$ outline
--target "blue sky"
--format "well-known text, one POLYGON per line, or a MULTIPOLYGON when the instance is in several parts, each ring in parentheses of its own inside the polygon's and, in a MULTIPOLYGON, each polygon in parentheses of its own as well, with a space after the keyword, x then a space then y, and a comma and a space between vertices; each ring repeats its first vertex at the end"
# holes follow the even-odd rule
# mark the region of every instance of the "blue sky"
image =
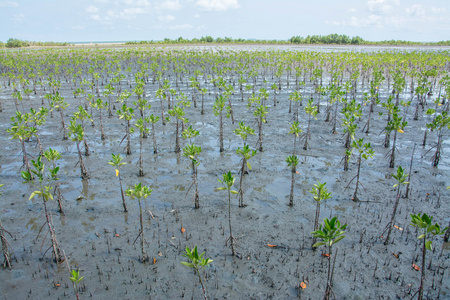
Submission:
POLYGON ((69 42, 90 41, 118 41, 174 39, 181 37, 190 39, 201 36, 265 39, 275 39, 286 40, 293 36, 324 35, 335 33, 361 37, 366 40, 374 41, 395 39, 415 41, 433 41, 450 40, 450 0, 314 0, 161 0, 0 0, 0 41, 6 42, 10 37, 24 40, 69 42))

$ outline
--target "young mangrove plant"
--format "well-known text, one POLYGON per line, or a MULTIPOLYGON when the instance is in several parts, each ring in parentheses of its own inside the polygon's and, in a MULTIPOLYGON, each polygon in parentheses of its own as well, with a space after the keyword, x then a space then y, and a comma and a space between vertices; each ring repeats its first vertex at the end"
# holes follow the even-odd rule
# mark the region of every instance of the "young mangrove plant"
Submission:
POLYGON ((51 106, 53 111, 55 109, 60 112, 61 121, 61 125, 63 132, 63 140, 67 140, 68 138, 67 134, 67 130, 64 119, 64 112, 65 110, 69 105, 59 93, 60 92, 56 92, 55 94, 51 96, 51 99, 50 108, 51 106))
MULTIPOLYGON (((75 119, 80 120, 83 131, 85 133, 86 131, 85 132, 84 120, 88 120, 91 119, 91 116, 82 106, 78 106, 78 110, 74 113, 73 119, 75 119)), ((86 139, 85 135, 83 137, 83 141, 85 153, 85 156, 89 156, 90 153, 88 145, 86 139)))
POLYGON ((100 98, 93 102, 92 101, 91 106, 97 109, 99 113, 100 126, 101 132, 101 139, 102 141, 106 139, 106 136, 104 132, 102 116, 102 110, 106 108, 107 106, 107 102, 102 101, 100 98))
MULTIPOLYGON (((331 192, 328 192, 328 190, 325 186, 327 182, 321 183, 318 181, 309 192, 313 195, 313 199, 316 201, 316 210, 314 224, 314 231, 318 230, 319 225, 320 211, 320 204, 326 200, 331 198, 331 192)), ((313 237, 313 246, 316 242, 316 237, 313 237)), ((314 246, 312 250, 315 250, 314 246)))
MULTIPOLYGON (((79 295, 79 291, 78 284, 85 278, 81 276, 79 270, 75 270, 75 269, 70 270, 69 264, 68 266, 70 275, 69 279, 72 283, 73 288, 77 299, 78 300, 80 299, 79 295)), ((66 259, 67 265, 68 263, 66 259)))
POLYGON ((186 121, 184 108, 180 106, 175 105, 172 110, 168 110, 168 114, 176 119, 175 128, 175 139, 176 137, 175 146, 175 150, 174 148, 175 153, 179 153, 181 151, 180 144, 180 126, 180 122, 184 122, 186 121))
POLYGON ((57 174, 59 170, 59 166, 56 165, 56 161, 60 159, 61 155, 58 151, 51 148, 48 149, 48 150, 43 153, 43 155, 48 161, 48 162, 52 164, 52 168, 48 167, 48 171, 49 171, 53 181, 55 182, 55 187, 53 192, 53 196, 56 197, 56 200, 58 203, 59 210, 57 211, 63 214, 64 214, 62 202, 63 198, 64 198, 61 193, 59 179, 57 176, 57 174))
POLYGON ((149 124, 150 122, 151 124, 152 130, 151 128, 152 133, 153 151, 154 154, 157 154, 158 150, 157 149, 156 137, 155 128, 155 123, 157 123, 159 119, 159 117, 152 114, 148 117, 149 124))
POLYGON ((385 231, 388 230, 386 238, 383 245, 387 245, 389 241, 390 236, 392 229, 394 226, 395 218, 399 202, 401 195, 401 189, 400 189, 402 184, 409 184, 406 180, 408 176, 409 175, 404 173, 404 170, 400 165, 397 169, 397 170, 396 174, 391 174, 393 179, 394 178, 397 182, 392 186, 397 189, 396 190, 396 200, 394 204, 394 208, 392 213, 390 222, 386 225, 385 231))
POLYGON ((144 186, 140 183, 134 185, 134 188, 129 187, 125 192, 127 196, 131 198, 129 199, 138 199, 139 209, 140 231, 136 239, 140 236, 141 246, 141 251, 142 257, 141 262, 146 263, 149 259, 149 258, 146 253, 145 248, 144 226, 143 225, 143 214, 142 205, 141 201, 151 195, 151 194, 153 190, 147 186, 144 186))
POLYGON ((304 144, 303 149, 306 150, 308 149, 308 140, 312 139, 311 138, 310 127, 312 118, 316 119, 316 114, 317 116, 318 112, 317 106, 314 106, 313 104, 313 100, 312 98, 308 100, 308 104, 307 105, 304 109, 305 111, 308 115, 308 119, 307 130, 304 134, 303 137, 305 141, 304 140, 304 144))
POLYGON ((318 230, 312 232, 313 237, 321 239, 323 241, 316 242, 312 247, 318 247, 324 245, 328 248, 328 268, 326 286, 324 297, 325 300, 329 300, 332 295, 336 298, 333 291, 332 286, 334 269, 337 255, 338 249, 336 249, 333 262, 333 266, 331 266, 332 252, 332 246, 344 238, 345 229, 347 226, 347 224, 341 225, 339 220, 335 217, 330 220, 326 218, 324 219, 324 223, 320 225, 318 230))
POLYGON ((83 128, 81 124, 77 124, 75 119, 71 119, 69 127, 68 125, 69 135, 70 139, 76 143, 79 159, 80 170, 82 179, 89 179, 90 177, 84 164, 83 158, 81 152, 80 144, 84 139, 84 132, 83 128))
MULTIPOLYGON (((45 164, 41 161, 42 156, 40 156, 35 160, 31 161, 34 168, 30 172, 26 171, 22 171, 21 174, 22 178, 27 182, 31 182, 32 184, 36 186, 37 190, 33 191, 28 199, 30 200, 37 196, 41 196, 43 201, 45 217, 45 224, 48 228, 48 232, 52 245, 44 252, 44 256, 49 249, 52 249, 54 258, 57 263, 62 262, 63 258, 62 251, 59 246, 54 229, 53 221, 51 212, 48 210, 47 203, 49 200, 53 200, 52 189, 52 182, 57 175, 58 169, 53 169, 50 172, 50 168, 47 173, 45 169, 45 164), (31 172, 38 178, 38 182, 36 185, 33 181, 31 172)), ((48 235, 44 235, 44 239, 48 235)))
POLYGON ((144 136, 148 133, 149 129, 149 128, 146 127, 147 119, 149 118, 140 118, 136 121, 135 125, 139 130, 139 139, 140 143, 139 154, 139 162, 138 160, 139 166, 139 172, 138 176, 140 177, 144 176, 143 163, 143 158, 142 154, 143 150, 143 142, 144 136))
POLYGON ((291 186, 290 190, 289 203, 288 205, 292 207, 294 204, 293 199, 294 201, 294 192, 295 178, 295 174, 297 174, 297 172, 296 168, 299 162, 299 160, 297 156, 293 155, 289 156, 287 156, 285 162, 286 160, 287 165, 291 168, 291 186))
POLYGON ((443 112, 435 116, 434 120, 426 126, 432 131, 437 133, 437 142, 435 146, 429 150, 427 152, 434 148, 436 149, 433 155, 432 159, 432 163, 433 167, 437 167, 439 163, 441 155, 442 149, 442 144, 444 140, 444 137, 450 128, 450 117, 447 111, 443 111, 443 112))
POLYGON ((193 268, 198 277, 199 282, 201 285, 205 300, 208 299, 206 283, 205 269, 209 264, 213 262, 213 260, 208 258, 203 258, 205 252, 198 254, 197 247, 196 245, 193 249, 189 249, 189 247, 186 247, 185 253, 182 254, 182 256, 187 258, 190 262, 181 262, 181 264, 190 268, 193 268))
POLYGON ((121 109, 117 110, 116 114, 119 116, 119 119, 124 119, 125 123, 125 134, 121 141, 122 142, 126 137, 127 141, 126 150, 126 155, 131 155, 132 151, 131 150, 131 135, 134 131, 134 128, 130 126, 130 122, 132 119, 134 115, 134 109, 130 107, 129 107, 124 103, 121 109))
POLYGON ((251 165, 249 161, 252 157, 256 155, 257 151, 255 150, 250 149, 249 145, 245 145, 241 150, 240 146, 236 151, 237 154, 242 156, 242 160, 241 161, 242 163, 240 171, 240 176, 239 197, 239 207, 245 207, 243 199, 244 194, 243 185, 244 178, 246 173, 247 173, 246 169, 251 170, 251 165))
POLYGON ((355 191, 354 192, 352 199, 354 202, 358 202, 359 200, 358 196, 357 196, 359 184, 360 184, 364 187, 360 181, 359 178, 360 178, 362 159, 366 160, 373 157, 374 156, 374 152, 372 148, 370 143, 364 143, 364 139, 363 138, 355 140, 354 140, 351 146, 352 146, 352 150, 347 150, 347 154, 350 159, 351 156, 355 149, 358 153, 357 162, 357 174, 354 176, 346 187, 347 189, 349 185, 350 185, 352 181, 356 179, 355 191))
POLYGON ((299 139, 299 134, 303 132, 299 125, 299 122, 297 121, 295 121, 291 124, 289 134, 293 134, 294 136, 293 154, 294 157, 296 154, 296 142, 298 137, 299 139))
POLYGON ((112 153, 112 159, 108 161, 108 164, 114 167, 115 167, 115 173, 119 180, 119 183, 122 200, 124 211, 124 212, 128 212, 125 200, 121 177, 120 172, 120 167, 126 164, 126 162, 122 162, 123 158, 118 154, 116 155, 112 153))
MULTIPOLYGON (((191 160, 192 172, 192 183, 188 190, 186 194, 189 192, 192 187, 194 187, 194 206, 197 210, 200 207, 199 202, 198 178, 198 166, 200 163, 198 160, 198 156, 202 151, 202 147, 198 146, 191 142, 191 144, 188 144, 183 150, 183 155, 191 160)), ((199 131, 193 129, 192 126, 190 126, 184 130, 181 136, 186 139, 187 137, 191 141, 192 138, 199 135, 199 131)))
POLYGON ((232 233, 231 216, 231 194, 237 194, 238 192, 232 189, 233 186, 235 181, 235 177, 231 174, 231 170, 229 172, 222 175, 224 179, 218 179, 218 181, 224 185, 223 187, 219 187, 218 190, 227 190, 228 196, 228 213, 229 227, 230 235, 226 242, 226 244, 230 243, 230 246, 232 250, 232 256, 235 256, 236 253, 235 250, 236 239, 234 237, 232 233))
MULTIPOLYGON (((437 222, 432 226, 432 221, 433 217, 429 216, 424 212, 421 216, 420 213, 415 215, 411 213, 411 226, 418 228, 420 232, 418 239, 423 239, 422 246, 422 259, 421 276, 419 289, 416 293, 419 297, 416 299, 423 300, 424 286, 425 273, 426 265, 425 263, 426 259, 426 254, 427 250, 432 251, 432 241, 433 237, 437 236, 442 235, 447 231, 448 227, 441 230, 440 226, 437 222)), ((415 293, 412 298, 410 299, 414 298, 415 293)))
POLYGON ((25 147, 25 141, 29 140, 33 133, 28 125, 29 119, 29 115, 25 113, 23 115, 20 111, 16 111, 16 116, 11 118, 11 127, 6 131, 11 135, 11 139, 17 139, 20 141, 22 150, 23 160, 23 164, 26 168, 26 172, 30 173, 31 179, 34 179, 31 171, 29 162, 28 158, 28 154, 25 147))
POLYGON ((218 117, 219 117, 219 142, 220 152, 224 152, 223 137, 223 110, 225 106, 226 102, 225 96, 221 95, 219 95, 216 99, 213 106, 214 115, 218 117))
POLYGON ((404 133, 404 129, 407 125, 407 121, 403 121, 405 117, 400 117, 397 111, 395 110, 392 115, 392 118, 388 123, 385 129, 386 132, 389 132, 394 131, 394 135, 393 140, 392 147, 388 153, 385 155, 388 156, 389 154, 389 167, 394 169, 395 165, 395 155, 397 150, 396 147, 397 137, 397 133, 404 133))

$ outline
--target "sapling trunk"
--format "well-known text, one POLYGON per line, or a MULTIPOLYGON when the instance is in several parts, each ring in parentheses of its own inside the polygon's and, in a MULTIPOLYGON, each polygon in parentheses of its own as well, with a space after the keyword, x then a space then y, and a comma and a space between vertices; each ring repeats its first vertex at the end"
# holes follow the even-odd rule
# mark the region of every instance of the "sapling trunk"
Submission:
POLYGON ((1 265, 4 267, 9 267, 7 268, 11 269, 11 253, 9 252, 9 248, 11 248, 11 247, 6 237, 6 233, 7 234, 12 238, 12 235, 6 230, 3 227, 0 218, 0 236, 2 247, 2 252, 4 260, 3 264, 1 265))
POLYGON ((395 160, 396 144, 397 132, 396 130, 394 131, 393 144, 391 150, 390 160, 389 165, 390 168, 394 168, 395 166, 395 160))
POLYGON ((357 196, 358 189, 360 181, 359 180, 360 176, 361 164, 362 160, 361 157, 362 155, 360 154, 357 162, 358 166, 356 178, 356 184, 354 194, 352 199, 354 202, 358 202, 359 200, 359 198, 357 196))
POLYGON ((222 152, 224 151, 223 138, 223 120, 222 111, 220 111, 219 116, 219 128, 220 126, 219 138, 220 152, 222 152))
POLYGON ((239 207, 245 207, 243 200, 244 198, 243 183, 246 170, 245 170, 247 162, 245 158, 243 156, 241 170, 240 169, 241 176, 240 176, 239 195, 239 207))
POLYGON ((143 147, 143 133, 140 133, 140 147, 139 154, 140 158, 139 159, 139 177, 143 177, 144 176, 143 161, 142 151, 143 147))
POLYGON ((67 140, 68 138, 68 137, 65 124, 64 120, 63 109, 59 108, 61 119, 61 124, 63 131, 63 140, 67 140))
POLYGON ((126 153, 127 155, 131 155, 132 154, 131 149, 131 141, 130 126, 130 122, 131 121, 127 120, 126 132, 127 142, 126 149, 126 153))
POLYGON ((192 162, 192 170, 193 174, 192 174, 194 189, 195 187, 194 200, 194 205, 195 209, 201 208, 200 207, 199 202, 199 198, 198 181, 197 172, 197 168, 194 162, 192 162))
POLYGON ((51 214, 48 212, 45 198, 43 196, 44 209, 46 220, 47 225, 49 230, 52 246, 53 252, 56 262, 62 262, 63 260, 61 249, 59 247, 56 236, 53 229, 53 224, 51 214))
POLYGON ((102 141, 106 139, 106 137, 104 131, 102 119, 102 113, 100 108, 99 111, 100 122, 101 134, 101 139, 102 141))
POLYGON ((146 253, 145 248, 144 228, 143 223, 143 213, 142 209, 141 200, 139 199, 138 198, 140 217, 140 228, 141 246, 142 262, 146 262, 150 259, 149 258, 146 253))
POLYGON ((157 150, 156 136, 155 133, 154 123, 152 121, 152 132, 153 148, 153 153, 156 154, 157 154, 158 151, 157 150))
POLYGON ((296 166, 293 166, 291 172, 291 184, 289 200, 289 206, 291 206, 291 208, 294 204, 293 199, 294 201, 294 188, 295 182, 296 166))
POLYGON ((390 222, 388 224, 388 230, 387 234, 386 239, 384 242, 384 245, 388 245, 391 232, 394 225, 396 213, 398 206, 401 194, 400 189, 400 185, 397 186, 396 200, 394 206, 393 213, 392 213, 390 222))
POLYGON ((230 237, 229 237, 231 249, 232 249, 232 256, 235 256, 234 238, 232 233, 231 218, 231 192, 229 188, 228 190, 228 215, 229 225, 230 237))
POLYGON ((76 143, 79 156, 79 158, 80 170, 82 179, 89 179, 90 177, 88 173, 87 172, 86 168, 84 164, 83 159, 80 148, 80 142, 78 142, 76 143))

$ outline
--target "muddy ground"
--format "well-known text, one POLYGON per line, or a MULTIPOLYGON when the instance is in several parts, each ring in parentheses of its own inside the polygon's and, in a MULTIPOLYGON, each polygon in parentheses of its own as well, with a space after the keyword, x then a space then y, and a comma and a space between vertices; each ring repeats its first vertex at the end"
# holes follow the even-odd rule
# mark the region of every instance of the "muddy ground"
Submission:
MULTIPOLYGON (((338 250, 333 287, 337 299, 409 299, 419 287, 420 273, 412 268, 413 263, 421 266, 421 253, 415 228, 410 225, 410 213, 426 212, 444 227, 450 222, 449 198, 450 142, 446 139, 442 158, 438 168, 431 167, 431 152, 425 153, 436 141, 435 134, 429 134, 427 147, 421 147, 426 116, 422 115, 417 122, 412 120, 413 108, 408 112, 405 132, 398 137, 399 151, 396 162, 408 171, 413 147, 417 143, 412 169, 410 198, 400 200, 396 223, 390 245, 384 246, 380 237, 392 213, 395 196, 393 173, 385 156, 389 149, 383 147, 385 116, 377 116, 382 107, 376 107, 369 134, 362 133, 365 117, 358 124, 357 137, 371 141, 376 156, 362 163, 361 181, 364 186, 359 195, 364 202, 356 203, 351 200, 355 184, 345 188, 356 173, 356 162, 352 161, 348 172, 343 171, 344 140, 341 127, 338 134, 331 134, 331 124, 324 121, 324 101, 320 113, 311 125, 312 136, 308 150, 298 149, 300 162, 296 179, 294 207, 287 207, 291 174, 284 157, 292 154, 293 138, 288 134, 292 118, 288 98, 294 87, 291 81, 289 88, 284 80, 274 108, 272 94, 267 102, 269 107, 268 122, 264 126, 263 150, 250 160, 253 168, 245 179, 245 208, 239 208, 237 196, 233 198, 231 207, 233 234, 238 238, 237 257, 231 257, 231 249, 225 246, 228 235, 228 207, 226 192, 216 190, 220 185, 217 180, 230 170, 237 177, 241 159, 234 151, 242 142, 233 132, 241 120, 256 129, 255 119, 237 92, 232 96, 236 122, 226 119, 224 127, 225 151, 220 154, 218 139, 218 118, 211 113, 215 94, 206 94, 205 115, 192 106, 186 110, 189 121, 201 134, 193 141, 201 147, 199 174, 200 209, 194 209, 192 190, 187 192, 191 183, 190 160, 175 152, 174 124, 155 124, 159 153, 153 155, 151 139, 144 140, 145 177, 138 177, 139 139, 136 133, 132 139, 132 154, 125 157, 121 173, 125 185, 130 186, 140 182, 153 187, 153 194, 144 201, 145 217, 146 250, 151 259, 151 263, 141 264, 139 242, 134 243, 139 231, 138 202, 127 199, 129 213, 124 213, 114 168, 107 164, 112 153, 125 155, 124 143, 120 144, 125 131, 122 119, 104 117, 106 141, 101 141, 97 114, 93 114, 96 127, 87 126, 86 133, 91 155, 84 158, 91 179, 81 180, 75 141, 63 141, 58 113, 39 129, 44 148, 53 148, 62 152, 60 181, 64 199, 64 215, 58 214, 56 203, 50 203, 57 237, 72 268, 78 268, 83 277, 80 297, 99 299, 202 299, 202 290, 193 271, 180 264, 184 248, 196 246, 214 261, 207 269, 207 286, 210 299, 320 299, 324 293, 328 260, 323 249, 312 251, 312 232, 316 204, 309 192, 316 181, 325 182, 332 196, 321 209, 321 218, 335 216, 348 225, 345 238, 335 246, 338 250), (306 283, 306 288, 298 291, 300 282, 306 283)), ((23 183, 19 172, 22 162, 20 143, 6 133, 15 110, 11 89, 2 77, 0 95, 4 110, 0 115, 0 138, 4 148, 0 156, 2 192, 0 199, 0 215, 3 227, 14 236, 8 239, 14 251, 13 269, 0 269, 0 288, 3 299, 75 299, 66 265, 53 263, 50 251, 43 253, 50 245, 49 239, 38 233, 45 220, 42 199, 27 200, 34 188, 23 183)), ((450 246, 440 238, 433 241, 434 251, 428 253, 427 275, 424 294, 431 299, 448 299, 450 295, 449 264, 450 246)), ((78 104, 68 83, 64 82, 60 91, 70 105, 65 114, 68 121, 78 104)), ((159 100, 155 99, 156 84, 149 82, 145 87, 147 96, 154 102, 151 112, 160 115, 159 100)), ((27 151, 35 157, 39 152, 34 139, 26 143, 27 151)), ((25 102, 25 107, 39 107, 40 98, 31 94, 31 102, 25 102)), ((307 116, 300 106, 300 123, 305 130, 307 116)), ((255 148, 257 136, 249 136, 248 144, 255 148)), ((179 89, 190 95, 185 79, 179 89)), ((381 89, 381 97, 388 96, 384 85, 381 89)), ((408 89, 402 97, 408 100, 411 96, 408 89)), ((308 95, 310 87, 306 86, 303 91, 308 95)), ((266 86, 270 91, 271 77, 266 86)))

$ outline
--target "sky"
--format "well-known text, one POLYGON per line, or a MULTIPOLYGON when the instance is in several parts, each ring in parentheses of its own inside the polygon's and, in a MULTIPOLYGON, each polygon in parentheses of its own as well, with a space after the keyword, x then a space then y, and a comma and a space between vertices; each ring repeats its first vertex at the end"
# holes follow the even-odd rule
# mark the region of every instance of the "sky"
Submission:
POLYGON ((205 36, 273 40, 287 40, 294 36, 344 34, 351 37, 358 36, 370 41, 391 40, 402 40, 428 42, 450 40, 450 0, 265 0, 0 0, 0 41, 5 42, 10 38, 33 41, 76 42, 127 41, 175 39, 181 37, 189 39, 205 36))

